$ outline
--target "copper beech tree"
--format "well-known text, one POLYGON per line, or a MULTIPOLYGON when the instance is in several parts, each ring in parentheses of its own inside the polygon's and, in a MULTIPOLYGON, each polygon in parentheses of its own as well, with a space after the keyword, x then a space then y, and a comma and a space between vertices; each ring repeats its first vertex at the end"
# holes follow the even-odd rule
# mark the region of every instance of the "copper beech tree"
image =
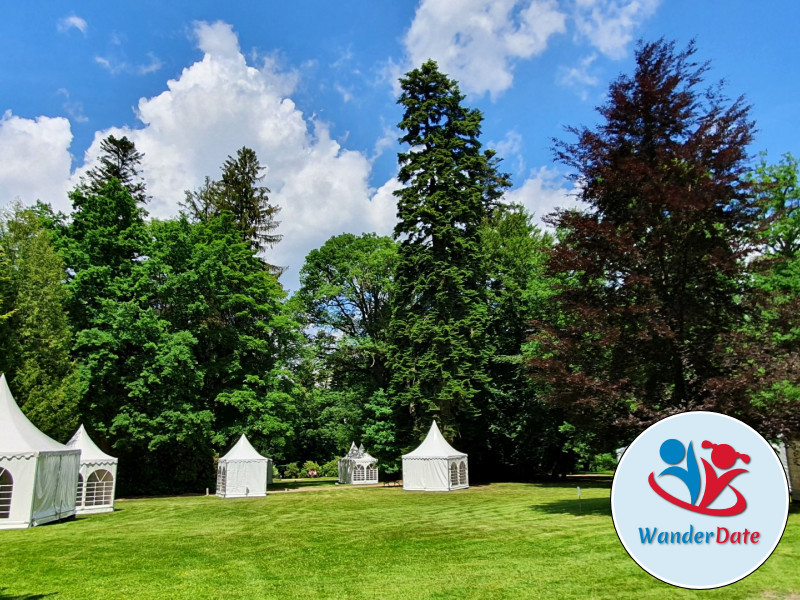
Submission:
POLYGON ((563 408, 571 422, 588 428, 611 444, 625 441, 648 424, 665 415, 691 409, 711 409, 751 417, 746 393, 719 387, 734 367, 724 360, 729 335, 745 322, 746 259, 756 248, 757 208, 745 176, 748 166, 746 149, 754 131, 744 99, 729 100, 720 85, 704 87, 708 64, 696 62, 694 43, 682 50, 663 40, 637 46, 635 74, 621 76, 610 85, 607 102, 598 109, 602 119, 596 128, 568 128, 575 142, 555 141, 556 158, 570 167, 583 208, 558 211, 548 217, 560 237, 547 265, 553 274, 569 274, 572 284, 560 288, 557 297, 563 316, 557 324, 536 324, 530 369, 550 402, 563 408))

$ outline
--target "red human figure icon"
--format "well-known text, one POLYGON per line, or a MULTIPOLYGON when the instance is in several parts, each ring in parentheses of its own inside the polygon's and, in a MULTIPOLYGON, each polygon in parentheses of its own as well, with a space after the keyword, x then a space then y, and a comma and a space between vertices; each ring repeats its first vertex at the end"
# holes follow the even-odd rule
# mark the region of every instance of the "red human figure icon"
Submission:
MULTIPOLYGON (((711 504, 736 476, 749 471, 740 468, 725 472, 718 476, 715 470, 705 459, 701 459, 704 467, 706 484, 704 494, 699 506, 704 508, 711 504)), ((739 458, 747 465, 750 461, 749 455, 736 452, 729 444, 714 444, 707 440, 702 442, 701 447, 705 449, 712 448, 711 458, 713 465, 720 469, 728 469, 734 465, 739 458)), ((732 491, 736 494, 737 502, 731 509, 731 514, 738 514, 746 508, 746 501, 739 491, 730 486, 732 491)))

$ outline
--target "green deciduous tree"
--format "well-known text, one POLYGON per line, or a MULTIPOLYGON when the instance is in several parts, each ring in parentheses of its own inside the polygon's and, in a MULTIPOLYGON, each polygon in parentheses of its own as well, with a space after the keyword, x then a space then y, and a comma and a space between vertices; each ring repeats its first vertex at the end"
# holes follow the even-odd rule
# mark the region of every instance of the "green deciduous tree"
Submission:
POLYGON ((108 270, 107 289, 88 326, 77 333, 76 350, 86 388, 82 409, 93 430, 119 454, 128 492, 198 490, 213 484, 213 454, 225 449, 244 432, 258 449, 280 460, 293 449, 295 413, 291 366, 300 344, 300 326, 283 310, 283 290, 243 239, 230 213, 225 212, 202 223, 191 223, 186 219, 151 222, 144 227, 145 242, 127 269, 108 270))
POLYGON ((76 366, 70 355, 73 336, 67 320, 66 308, 68 293, 63 281, 65 274, 63 262, 51 243, 51 237, 34 211, 17 205, 0 227, 0 245, 8 266, 5 297, 12 309, 2 326, 4 330, 3 353, 1 370, 6 372, 11 386, 24 412, 38 428, 61 442, 71 437, 78 425, 78 402, 80 391, 76 366))
POLYGON ((749 320, 733 334, 723 351, 730 368, 730 375, 718 383, 718 393, 733 395, 736 403, 750 408, 750 420, 758 424, 760 431, 775 438, 781 435, 795 440, 800 432, 800 301, 800 190, 798 183, 800 164, 792 155, 786 153, 777 164, 769 165, 764 155, 748 179, 753 183, 762 228, 763 252, 752 259, 749 265, 756 293, 748 299, 749 320))
POLYGON ((351 234, 341 234, 330 239, 320 248, 310 252, 300 273, 301 286, 296 298, 303 304, 307 321, 321 333, 335 335, 337 353, 347 355, 338 359, 348 364, 347 370, 355 369, 366 372, 372 380, 371 389, 385 388, 387 384, 386 361, 386 332, 389 322, 389 302, 398 246, 389 238, 368 234, 357 237, 351 234))
POLYGON ((146 253, 145 213, 127 188, 117 179, 113 178, 96 191, 80 186, 71 193, 73 205, 72 221, 68 224, 56 223, 56 243, 62 252, 69 275, 68 282, 70 290, 70 320, 76 332, 90 327, 98 319, 102 319, 104 300, 129 300, 136 292, 129 286, 131 273, 146 253))
POLYGON ((768 164, 763 154, 760 162, 749 178, 753 185, 757 203, 760 208, 760 217, 767 223, 764 240, 767 252, 788 258, 794 258, 800 250, 800 183, 798 179, 800 172, 800 161, 787 152, 777 164, 768 164))
POLYGON ((486 368, 491 381, 491 397, 484 410, 487 443, 494 461, 493 472, 515 478, 530 478, 537 475, 563 472, 570 465, 562 449, 569 436, 564 435, 562 411, 543 402, 538 386, 526 375, 524 359, 533 321, 556 323, 559 316, 556 303, 552 300, 559 280, 546 272, 546 260, 554 242, 553 237, 532 224, 531 216, 521 206, 501 204, 481 227, 481 240, 489 275, 488 294, 489 316, 487 335, 495 351, 486 368))
MULTIPOLYGON (((399 126, 404 133, 400 140, 409 149, 399 155, 399 181, 405 186, 396 192, 399 222, 393 232, 400 243, 389 333, 389 361, 393 373, 390 396, 396 403, 398 425, 408 445, 430 427, 431 418, 437 418, 449 438, 477 425, 490 385, 486 368, 493 351, 488 337, 487 274, 480 239, 480 226, 508 185, 507 177, 498 171, 493 151, 480 148, 482 113, 461 104, 464 98, 455 82, 440 72, 434 61, 429 61, 400 80, 402 93, 398 101, 405 112, 399 126)), ((467 435, 465 439, 476 440, 478 436, 467 435)))
MULTIPOLYGON (((312 346, 307 360, 313 372, 308 389, 312 416, 303 431, 316 431, 329 442, 328 453, 318 444, 323 455, 345 451, 353 439, 363 439, 364 430, 372 424, 372 414, 365 414, 365 407, 377 393, 384 393, 388 385, 386 335, 390 317, 389 305, 397 253, 397 244, 389 238, 368 234, 360 236, 341 234, 330 239, 320 248, 309 253, 300 274, 301 286, 294 299, 301 304, 305 321, 311 326, 312 346)), ((386 456, 375 454, 380 458, 397 459, 396 455, 386 456)))

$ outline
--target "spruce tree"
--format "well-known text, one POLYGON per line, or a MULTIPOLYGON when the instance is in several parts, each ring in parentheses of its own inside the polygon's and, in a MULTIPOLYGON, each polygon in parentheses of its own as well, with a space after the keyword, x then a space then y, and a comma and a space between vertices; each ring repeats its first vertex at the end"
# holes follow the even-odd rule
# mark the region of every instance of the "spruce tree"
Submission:
POLYGON ((429 61, 400 79, 402 93, 398 101, 405 111, 399 126, 405 133, 399 140, 409 148, 399 155, 399 181, 405 186, 396 192, 399 222, 393 234, 400 242, 389 332, 389 362, 393 374, 389 391, 394 400, 400 439, 412 444, 430 425, 431 418, 436 418, 449 438, 463 433, 477 423, 490 386, 486 366, 492 351, 487 339, 487 274, 481 248, 480 226, 509 184, 506 175, 499 173, 493 151, 482 150, 480 140, 482 114, 476 109, 465 107, 457 83, 440 72, 435 61, 429 61))
POLYGON ((219 211, 228 210, 234 215, 234 221, 255 250, 260 251, 277 243, 283 237, 272 232, 280 224, 273 219, 280 207, 269 204, 269 189, 258 184, 264 179, 264 168, 260 163, 255 152, 251 148, 243 147, 238 150, 235 158, 229 155, 222 167, 222 178, 219 182, 219 195, 216 200, 216 206, 219 211))
POLYGON ((144 204, 148 200, 144 181, 140 175, 140 167, 144 154, 137 150, 134 143, 126 137, 118 138, 110 135, 101 142, 101 154, 98 165, 87 172, 89 192, 97 193, 113 178, 118 179, 123 186, 127 189, 136 202, 144 204))
MULTIPOLYGON (((259 184, 264 180, 265 167, 261 165, 255 151, 247 147, 241 147, 235 157, 228 156, 222 167, 222 176, 220 180, 213 181, 206 177, 204 185, 195 191, 188 190, 181 205, 188 216, 194 221, 205 222, 225 211, 232 213, 237 228, 241 231, 243 238, 258 254, 280 242, 282 236, 273 232, 281 222, 275 220, 275 215, 280 211, 280 207, 269 203, 269 189, 259 184)), ((267 269, 279 276, 283 269, 267 263, 267 269)))

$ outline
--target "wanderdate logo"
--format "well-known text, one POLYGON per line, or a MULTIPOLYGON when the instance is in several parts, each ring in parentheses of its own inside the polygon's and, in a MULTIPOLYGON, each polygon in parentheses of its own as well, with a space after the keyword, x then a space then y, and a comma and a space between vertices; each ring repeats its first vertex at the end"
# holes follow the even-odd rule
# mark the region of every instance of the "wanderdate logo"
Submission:
POLYGON ((612 517, 619 538, 629 555, 648 573, 672 585, 694 589, 708 589, 731 584, 755 571, 772 553, 780 540, 786 525, 789 503, 788 483, 780 460, 770 444, 749 426, 728 416, 709 412, 688 412, 659 421, 637 437, 620 458, 612 487, 611 500, 612 517))
POLYGON ((737 452, 730 444, 715 444, 707 440, 703 441, 701 445, 702 449, 712 449, 710 454, 711 464, 702 457, 703 475, 699 468, 691 441, 687 450, 679 440, 673 438, 663 442, 660 449, 660 455, 665 463, 672 465, 661 472, 659 476, 671 475, 683 482, 689 493, 690 499, 688 503, 666 492, 656 481, 655 473, 651 472, 648 478, 649 486, 662 498, 675 505, 690 511, 708 515, 729 516, 740 514, 746 509, 747 503, 745 497, 731 483, 733 479, 749 471, 743 468, 730 469, 739 460, 749 464, 750 460, 749 455, 737 452), (725 489, 730 489, 735 495, 736 503, 727 507, 712 508, 710 507, 725 489), (685 466, 677 466, 685 459, 685 466), (701 488, 705 490, 701 498, 700 494, 701 488))

